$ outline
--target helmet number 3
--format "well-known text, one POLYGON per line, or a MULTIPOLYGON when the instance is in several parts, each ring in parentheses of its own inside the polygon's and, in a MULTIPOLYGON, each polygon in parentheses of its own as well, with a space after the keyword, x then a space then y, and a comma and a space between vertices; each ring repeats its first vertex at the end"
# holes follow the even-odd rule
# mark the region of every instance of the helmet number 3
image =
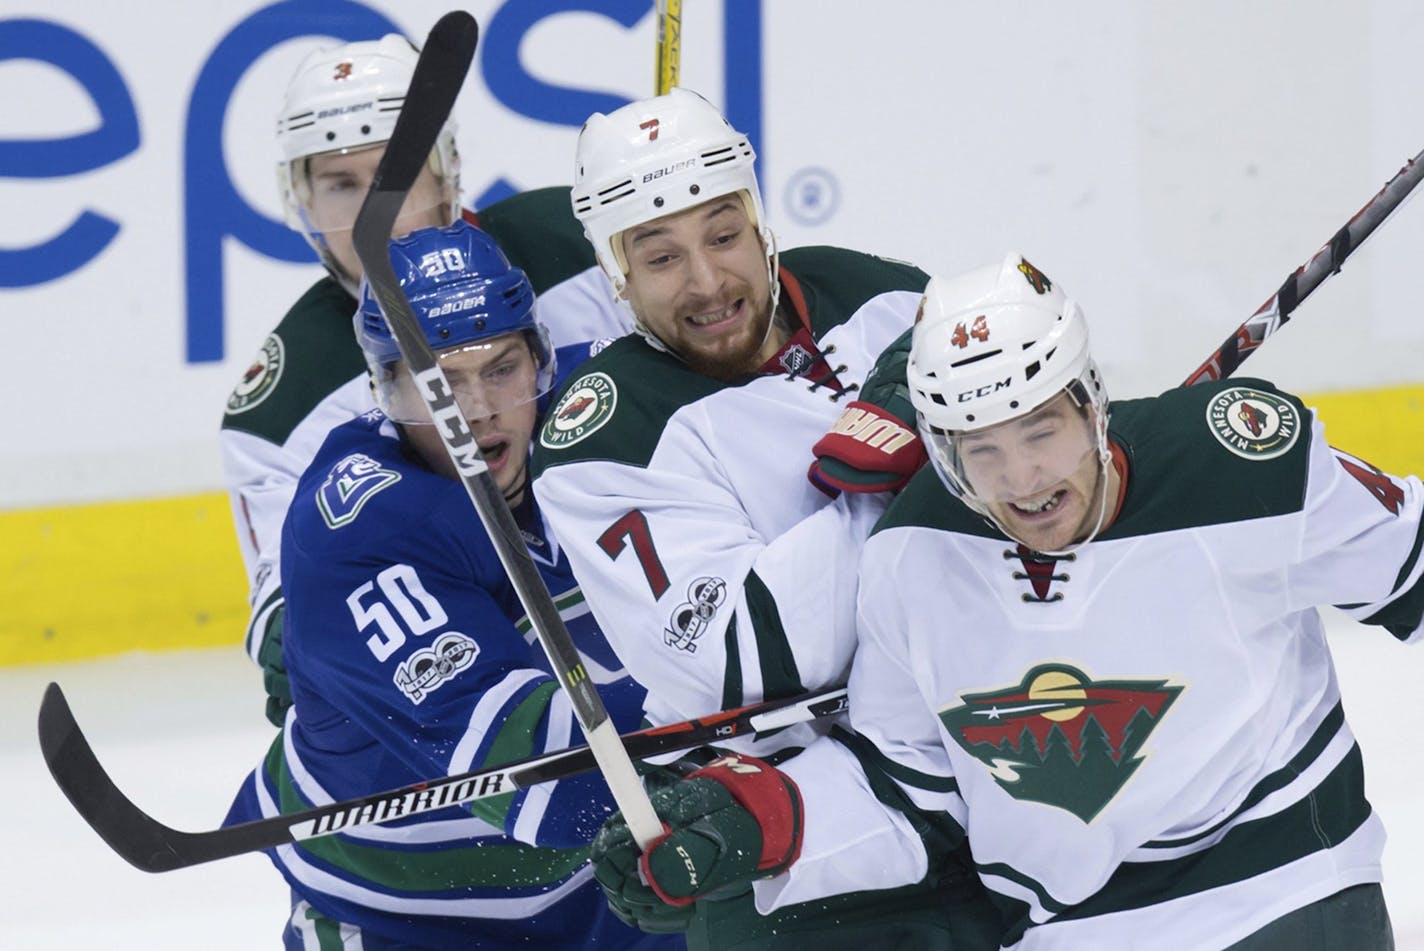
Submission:
POLYGON ((971 338, 985 343, 989 338, 989 331, 985 316, 979 315, 966 330, 965 322, 958 323, 951 336, 950 341, 953 345, 963 349, 967 347, 971 338))

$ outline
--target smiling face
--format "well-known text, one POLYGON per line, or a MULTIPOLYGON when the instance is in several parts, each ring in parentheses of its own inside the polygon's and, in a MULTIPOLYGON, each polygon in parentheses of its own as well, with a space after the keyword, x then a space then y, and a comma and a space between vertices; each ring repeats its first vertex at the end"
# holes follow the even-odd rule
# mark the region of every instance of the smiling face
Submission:
MULTIPOLYGON (((302 206, 310 221, 312 230, 323 237, 338 270, 355 285, 362 275, 362 267, 353 247, 351 230, 385 151, 385 144, 356 150, 318 154, 307 159, 300 194, 302 206)), ((450 224, 445 189, 428 162, 407 196, 393 230, 393 237, 399 237, 419 228, 450 224)))
POLYGON ((1098 524, 1106 500, 1116 500, 1118 481, 1117 470, 1100 462, 1094 424, 1095 408, 1080 408, 1066 391, 1027 415, 988 428, 955 434, 953 442, 959 477, 976 500, 1008 535, 1039 552, 1061 551, 1088 536, 1098 524))
POLYGON ((619 236, 627 263, 626 296, 640 322, 697 373, 723 381, 756 371, 783 343, 772 330, 771 292, 767 250, 739 195, 727 195, 680 212, 627 229, 619 236))
MULTIPOLYGON (((486 339, 441 353, 438 360, 455 394, 497 486, 512 506, 519 503, 525 491, 529 448, 538 413, 539 378, 538 365, 526 334, 519 332, 486 339)), ((459 476, 434 425, 427 422, 403 422, 405 434, 426 465, 438 473, 456 480, 459 476)), ((395 367, 401 382, 391 399, 396 413, 407 419, 428 419, 423 410, 418 416, 401 410, 422 403, 404 366, 395 367)))

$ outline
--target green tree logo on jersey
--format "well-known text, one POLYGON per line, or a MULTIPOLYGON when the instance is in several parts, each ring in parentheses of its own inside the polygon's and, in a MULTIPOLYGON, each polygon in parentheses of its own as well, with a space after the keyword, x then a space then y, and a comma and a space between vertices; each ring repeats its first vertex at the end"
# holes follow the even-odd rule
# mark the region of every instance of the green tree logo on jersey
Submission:
POLYGON ((942 723, 962 748, 984 764, 999 786, 1014 798, 1063 808, 1089 824, 1125 784, 1143 761, 1137 754, 1183 688, 1164 681, 1094 681, 1075 667, 1048 663, 1031 669, 1017 686, 960 696, 964 703, 938 711, 942 723))

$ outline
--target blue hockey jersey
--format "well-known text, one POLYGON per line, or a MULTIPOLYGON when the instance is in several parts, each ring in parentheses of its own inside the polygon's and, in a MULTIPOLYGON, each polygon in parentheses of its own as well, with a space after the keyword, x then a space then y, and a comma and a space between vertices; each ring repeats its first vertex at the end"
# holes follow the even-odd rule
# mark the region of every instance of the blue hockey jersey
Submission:
MULTIPOLYGON (((287 593, 285 656, 294 698, 284 729, 238 795, 228 822, 267 817, 582 743, 573 713, 527 623, 519 600, 461 484, 430 472, 404 446, 395 427, 377 410, 334 429, 300 481, 283 532, 282 587, 287 593)), ((611 915, 586 863, 586 844, 614 807, 602 778, 596 774, 275 849, 270 856, 296 892, 324 915, 423 947, 681 947, 680 937, 650 936, 624 926, 611 915)), ((515 513, 533 558, 620 732, 636 728, 642 717, 643 690, 627 676, 586 608, 565 556, 547 531, 531 492, 515 513)))

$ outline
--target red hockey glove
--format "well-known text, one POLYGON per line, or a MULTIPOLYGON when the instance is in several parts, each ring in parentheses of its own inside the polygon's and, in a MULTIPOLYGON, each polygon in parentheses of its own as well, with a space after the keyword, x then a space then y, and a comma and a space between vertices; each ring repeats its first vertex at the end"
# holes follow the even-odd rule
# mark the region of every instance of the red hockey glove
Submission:
POLYGON ((913 333, 907 330, 883 351, 860 390, 861 398, 850 402, 832 429, 813 446, 814 459, 807 476, 815 486, 830 495, 846 492, 899 491, 928 459, 916 429, 915 412, 909 398, 905 374, 913 333))
POLYGON ((596 876, 617 916, 646 930, 678 930, 667 926, 669 921, 686 921, 667 907, 681 908, 708 894, 783 872, 799 857, 803 827, 801 796, 795 782, 775 768, 754 757, 727 755, 652 795, 652 803, 669 831, 641 856, 620 813, 611 818, 595 837, 590 853, 596 876))

